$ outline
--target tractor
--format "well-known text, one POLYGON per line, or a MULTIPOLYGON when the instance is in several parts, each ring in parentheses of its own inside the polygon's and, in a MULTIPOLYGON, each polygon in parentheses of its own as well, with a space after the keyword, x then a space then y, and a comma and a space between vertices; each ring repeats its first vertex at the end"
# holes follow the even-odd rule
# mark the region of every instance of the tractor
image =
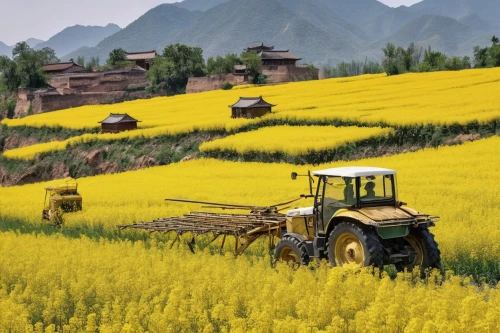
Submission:
POLYGON ((62 213, 66 213, 80 211, 82 210, 82 197, 78 192, 78 184, 76 180, 72 179, 67 179, 64 183, 52 186, 46 187, 45 190, 46 191, 44 203, 44 207, 42 215, 42 219, 57 223, 61 219, 62 213))
POLYGON ((291 210, 286 213, 286 229, 275 249, 275 259, 300 265, 307 265, 313 258, 328 260, 332 266, 341 266, 351 264, 362 267, 367 266, 383 267, 383 265, 394 264, 398 270, 411 269, 416 266, 423 268, 440 268, 440 251, 433 235, 429 230, 440 218, 421 213, 398 200, 396 174, 394 170, 370 167, 344 167, 318 171, 305 175, 291 174, 294 181, 299 176, 309 177, 310 194, 301 196, 314 198, 314 206, 291 210), (317 177, 318 184, 314 196, 312 184, 315 180, 313 176, 317 177))

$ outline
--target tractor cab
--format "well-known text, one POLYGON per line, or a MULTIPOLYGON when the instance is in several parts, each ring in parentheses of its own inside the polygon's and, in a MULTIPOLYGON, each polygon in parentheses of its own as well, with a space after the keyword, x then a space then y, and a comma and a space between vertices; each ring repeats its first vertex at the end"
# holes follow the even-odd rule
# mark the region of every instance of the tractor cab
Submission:
POLYGON ((78 184, 76 180, 72 179, 67 179, 63 183, 51 186, 45 188, 46 193, 45 196, 42 218, 43 219, 51 221, 60 212, 74 212, 82 210, 82 198, 78 191, 78 184))

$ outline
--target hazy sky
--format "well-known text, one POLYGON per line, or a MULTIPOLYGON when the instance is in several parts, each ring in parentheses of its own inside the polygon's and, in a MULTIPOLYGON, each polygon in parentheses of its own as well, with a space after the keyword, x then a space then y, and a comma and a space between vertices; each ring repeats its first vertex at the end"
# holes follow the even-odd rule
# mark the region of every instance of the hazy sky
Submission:
MULTIPOLYGON (((29 38, 36 38, 46 40, 63 29, 76 24, 85 25, 105 25, 109 23, 115 23, 123 28, 153 7, 166 2, 171 3, 179 0, 74 0, 0 0, 0 9, 2 13, 0 21, 0 41, 10 45, 29 38)), ((421 0, 379 0, 390 6, 411 5, 421 0)))

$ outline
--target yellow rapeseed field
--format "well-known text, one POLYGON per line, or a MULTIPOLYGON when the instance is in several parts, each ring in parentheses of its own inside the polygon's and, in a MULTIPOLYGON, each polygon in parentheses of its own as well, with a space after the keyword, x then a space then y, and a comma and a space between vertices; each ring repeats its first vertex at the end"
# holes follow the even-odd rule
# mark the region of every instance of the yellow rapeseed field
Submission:
POLYGON ((204 253, 194 255, 182 249, 168 251, 156 243, 95 241, 87 238, 70 239, 60 236, 26 235, 8 232, 0 234, 0 332, 100 332, 104 333, 125 332, 242 332, 363 332, 404 333, 437 332, 498 332, 500 328, 500 289, 474 286, 468 279, 448 275, 442 284, 438 275, 432 276, 427 284, 420 282, 417 276, 408 273, 399 275, 395 281, 387 277, 380 278, 369 271, 347 267, 333 269, 323 266, 313 270, 304 267, 296 271, 283 264, 271 269, 268 259, 252 257, 214 256, 204 253))
POLYGON ((458 72, 441 72, 403 75, 387 77, 385 74, 336 79, 292 83, 272 86, 254 87, 226 91, 222 90, 202 93, 135 101, 112 105, 86 106, 1 122, 10 126, 60 126, 76 129, 99 127, 98 121, 102 120, 112 113, 127 113, 143 122, 139 125, 143 129, 154 127, 159 129, 155 133, 171 133, 189 131, 196 129, 235 128, 245 125, 249 120, 231 119, 228 105, 236 102, 241 95, 250 96, 262 96, 270 103, 277 104, 273 115, 265 118, 309 120, 313 121, 338 119, 375 124, 381 122, 394 125, 469 123, 473 121, 485 122, 500 118, 500 109, 495 94, 500 88, 500 68, 467 70, 458 72))
MULTIPOLYGON (((363 165, 393 168, 398 170, 399 198, 421 211, 441 216, 442 220, 434 230, 445 260, 453 260, 459 252, 471 258, 500 260, 500 187, 496 185, 500 175, 500 169, 497 164, 500 153, 500 137, 494 137, 463 145, 426 150, 395 156, 317 166, 296 166, 285 164, 241 163, 203 159, 119 174, 83 178, 79 180, 80 191, 83 196, 83 211, 65 215, 68 226, 84 223, 91 226, 103 225, 108 228, 114 228, 118 224, 126 224, 135 221, 178 215, 201 208, 196 205, 166 203, 162 200, 167 197, 188 198, 199 200, 258 205, 269 205, 295 198, 308 191, 307 181, 292 181, 289 176, 292 171, 305 172, 307 168, 314 169, 350 165, 363 165)), ((0 189, 1 216, 22 218, 28 221, 39 221, 43 204, 45 182, 0 189)), ((312 205, 311 201, 304 201, 297 205, 312 205)))
POLYGON ((394 133, 394 129, 377 127, 369 128, 352 126, 346 127, 322 126, 278 126, 276 127, 267 127, 254 131, 233 135, 225 138, 204 143, 200 147, 200 152, 207 152, 217 150, 226 150, 235 151, 242 154, 249 152, 283 152, 292 155, 298 155, 305 154, 311 151, 321 151, 334 149, 349 143, 353 143, 372 138, 387 136, 389 134, 394 133))

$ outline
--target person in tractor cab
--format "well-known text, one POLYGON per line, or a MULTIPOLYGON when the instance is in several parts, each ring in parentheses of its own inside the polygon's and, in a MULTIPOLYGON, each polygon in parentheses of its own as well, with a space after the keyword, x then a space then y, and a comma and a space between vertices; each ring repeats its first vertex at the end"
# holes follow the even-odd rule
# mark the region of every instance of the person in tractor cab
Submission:
POLYGON ((364 188, 366 192, 366 196, 364 198, 368 199, 372 199, 376 197, 374 188, 375 190, 376 184, 372 181, 368 181, 370 182, 367 182, 364 188))

